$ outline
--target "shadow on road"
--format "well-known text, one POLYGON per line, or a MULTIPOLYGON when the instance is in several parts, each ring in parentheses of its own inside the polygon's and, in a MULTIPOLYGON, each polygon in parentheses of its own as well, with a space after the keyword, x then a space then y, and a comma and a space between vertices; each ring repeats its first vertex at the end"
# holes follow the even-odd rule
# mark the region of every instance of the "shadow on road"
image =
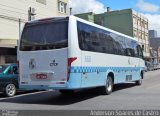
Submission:
MULTIPOLYGON (((68 105, 76 103, 90 99, 98 96, 102 96, 103 95, 100 89, 101 88, 96 88, 92 89, 89 89, 81 91, 75 92, 74 94, 68 95, 63 95, 61 94, 57 91, 49 91, 35 94, 31 95, 26 95, 13 98, 9 98, 4 100, 0 100, 0 102, 16 103, 25 104, 33 104, 50 105, 68 105)), ((131 83, 127 84, 123 84, 115 85, 114 87, 114 91, 113 91, 114 93, 121 90, 126 89, 128 89, 132 87, 137 86, 135 84, 131 83)))
POLYGON ((137 85, 133 82, 134 83, 130 82, 132 83, 127 83, 114 85, 114 86, 113 92, 120 91, 118 90, 128 89, 132 87, 135 87, 137 85))
MULTIPOLYGON (((20 95, 25 94, 37 92, 37 90, 35 91, 24 91, 20 90, 22 91, 18 90, 16 93, 16 95, 20 95)), ((1 99, 6 98, 7 98, 5 94, 2 92, 0 92, 0 99, 3 98, 1 99)))

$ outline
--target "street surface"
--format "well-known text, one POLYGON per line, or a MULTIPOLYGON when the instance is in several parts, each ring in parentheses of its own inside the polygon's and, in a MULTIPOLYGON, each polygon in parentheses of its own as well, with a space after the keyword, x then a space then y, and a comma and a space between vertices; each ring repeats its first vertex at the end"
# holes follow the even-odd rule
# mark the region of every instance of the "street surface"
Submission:
POLYGON ((114 92, 110 95, 109 96, 105 95, 102 95, 99 89, 92 89, 80 91, 72 95, 62 95, 57 91, 42 91, 30 93, 19 93, 17 96, 10 98, 5 97, 0 94, 0 109, 15 110, 137 110, 149 110, 153 109, 160 110, 160 70, 155 70, 157 71, 151 71, 146 73, 145 75, 145 79, 143 80, 143 84, 140 86, 136 86, 136 85, 132 83, 116 85, 114 88, 114 92))

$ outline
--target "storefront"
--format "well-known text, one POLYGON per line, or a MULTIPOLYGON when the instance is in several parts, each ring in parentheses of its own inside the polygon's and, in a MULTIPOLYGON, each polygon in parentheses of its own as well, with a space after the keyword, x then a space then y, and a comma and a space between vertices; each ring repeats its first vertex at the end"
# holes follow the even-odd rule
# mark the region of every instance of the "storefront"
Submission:
POLYGON ((17 61, 17 40, 13 40, 12 38, 12 40, 6 39, 0 39, 0 64, 1 64, 16 63, 17 61))

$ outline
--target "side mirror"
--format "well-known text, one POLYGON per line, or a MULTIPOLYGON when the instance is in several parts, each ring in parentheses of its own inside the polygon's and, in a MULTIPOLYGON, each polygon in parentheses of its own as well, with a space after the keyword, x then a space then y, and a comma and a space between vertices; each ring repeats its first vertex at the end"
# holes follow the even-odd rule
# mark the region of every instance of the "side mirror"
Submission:
POLYGON ((17 67, 13 67, 12 71, 13 69, 13 74, 18 74, 18 68, 17 67))

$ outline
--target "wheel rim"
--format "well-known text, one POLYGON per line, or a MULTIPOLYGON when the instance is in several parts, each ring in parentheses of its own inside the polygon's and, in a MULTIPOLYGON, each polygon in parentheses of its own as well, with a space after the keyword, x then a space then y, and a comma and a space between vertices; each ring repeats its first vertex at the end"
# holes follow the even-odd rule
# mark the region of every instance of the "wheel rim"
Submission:
POLYGON ((109 78, 107 81, 107 89, 109 92, 112 91, 112 80, 109 78))
POLYGON ((8 95, 9 96, 13 96, 15 93, 15 86, 13 84, 9 84, 8 86, 7 84, 6 91, 8 95))

